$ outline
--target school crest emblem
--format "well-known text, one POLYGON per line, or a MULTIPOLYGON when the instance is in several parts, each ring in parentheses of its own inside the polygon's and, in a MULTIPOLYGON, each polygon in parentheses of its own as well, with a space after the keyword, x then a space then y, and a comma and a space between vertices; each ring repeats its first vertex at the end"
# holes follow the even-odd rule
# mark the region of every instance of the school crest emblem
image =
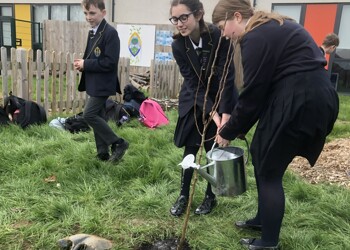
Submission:
POLYGON ((129 39, 128 43, 128 47, 131 54, 135 57, 136 57, 139 52, 140 52, 142 44, 141 39, 138 33, 137 32, 133 32, 129 39))
POLYGON ((99 47, 96 47, 94 50, 94 54, 97 58, 98 57, 101 55, 101 51, 99 47))

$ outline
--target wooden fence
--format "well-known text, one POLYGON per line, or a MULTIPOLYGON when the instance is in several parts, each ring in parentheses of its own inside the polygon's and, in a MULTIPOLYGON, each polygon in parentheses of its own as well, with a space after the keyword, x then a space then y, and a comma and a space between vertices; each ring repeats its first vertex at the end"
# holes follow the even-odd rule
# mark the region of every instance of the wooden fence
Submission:
MULTIPOLYGON (((6 48, 1 47, 1 60, 0 64, 2 84, 2 98, 6 97, 10 91, 15 95, 28 100, 33 100, 43 105, 46 111, 53 114, 57 113, 75 113, 79 112, 83 109, 87 96, 85 92, 78 92, 77 89, 81 73, 73 68, 73 60, 76 58, 81 58, 82 54, 71 53, 53 52, 36 50, 35 61, 33 50, 17 49, 11 48, 11 56, 7 55, 6 48)), ((169 98, 176 98, 182 83, 178 68, 175 62, 152 62, 150 82, 149 96, 160 99, 169 98)), ((118 73, 122 91, 129 82, 130 68, 130 60, 127 58, 120 58, 118 73)), ((113 96, 118 100, 122 100, 121 96, 113 96)))
MULTIPOLYGON (((79 112, 83 109, 87 96, 85 92, 78 92, 77 87, 80 79, 81 73, 73 68, 73 60, 76 58, 81 58, 82 55, 58 52, 60 53, 46 51, 43 53, 39 50, 36 51, 35 62, 34 59, 33 50, 17 49, 12 48, 9 61, 7 60, 8 56, 5 48, 1 47, 1 67, 2 89, 2 97, 5 98, 11 90, 13 94, 28 100, 33 100, 44 106, 46 112, 59 113, 67 112, 68 113, 73 112, 74 113, 79 112)), ((122 83, 126 83, 129 76, 129 59, 125 58, 120 58, 119 67, 119 78, 122 83)))

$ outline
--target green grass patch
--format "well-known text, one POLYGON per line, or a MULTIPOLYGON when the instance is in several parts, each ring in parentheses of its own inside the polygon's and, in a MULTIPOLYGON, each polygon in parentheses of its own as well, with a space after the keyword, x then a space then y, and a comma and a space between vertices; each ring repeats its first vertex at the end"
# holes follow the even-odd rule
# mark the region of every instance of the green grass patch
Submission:
MULTIPOLYGON (((0 146, 0 249, 58 249, 57 240, 66 236, 78 233, 95 234, 113 241, 114 249, 133 249, 142 243, 181 235, 184 218, 173 218, 168 211, 179 194, 181 169, 177 165, 181 160, 183 151, 172 144, 177 115, 176 110, 167 113, 170 119, 170 125, 152 130, 144 127, 136 119, 119 127, 110 123, 116 133, 130 142, 130 147, 120 164, 101 162, 96 159, 95 144, 92 131, 88 133, 72 134, 52 128, 47 125, 34 126, 24 131, 17 126, 0 127, 1 142, 0 146), (46 182, 45 179, 54 176, 57 180, 53 182, 46 182)), ((312 249, 337 250, 350 249, 350 190, 332 185, 310 185, 288 170, 284 179, 286 198, 286 211, 280 238, 282 249, 312 249)), ((251 233, 234 229, 233 221, 249 218, 255 214, 257 205, 257 197, 252 166, 250 162, 247 166, 248 191, 234 198, 218 197, 218 206, 209 216, 195 216, 193 211, 202 201, 206 185, 206 181, 200 177, 196 190, 186 238, 192 249, 209 250, 243 249, 238 242, 241 237, 258 237, 258 233, 251 233)), ((339 118, 328 140, 350 136, 350 96, 340 96, 341 104, 339 118)), ((236 140, 232 144, 245 147, 242 141, 236 140)), ((247 136, 250 142, 253 130, 247 136)))

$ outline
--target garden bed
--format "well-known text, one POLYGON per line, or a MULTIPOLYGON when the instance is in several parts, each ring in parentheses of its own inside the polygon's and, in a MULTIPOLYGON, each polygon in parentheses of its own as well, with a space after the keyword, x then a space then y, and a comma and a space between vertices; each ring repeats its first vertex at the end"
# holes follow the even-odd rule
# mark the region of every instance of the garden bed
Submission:
POLYGON ((306 159, 301 157, 296 157, 292 162, 289 167, 292 171, 296 173, 305 179, 312 184, 324 183, 328 183, 345 187, 350 189, 350 138, 340 138, 342 139, 337 139, 325 144, 324 148, 321 154, 314 167, 310 167, 310 165, 306 159))

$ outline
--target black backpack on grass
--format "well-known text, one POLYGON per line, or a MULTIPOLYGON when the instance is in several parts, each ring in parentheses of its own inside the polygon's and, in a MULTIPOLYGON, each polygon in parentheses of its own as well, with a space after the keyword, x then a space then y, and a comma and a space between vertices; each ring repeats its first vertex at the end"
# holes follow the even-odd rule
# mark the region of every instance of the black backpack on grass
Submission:
POLYGON ((110 99, 107 99, 106 104, 106 119, 107 121, 111 120, 115 122, 117 126, 121 126, 124 122, 126 122, 130 120, 130 115, 123 104, 117 101, 114 101, 110 99))
POLYGON ((47 118, 46 113, 44 107, 40 105, 33 101, 29 101, 13 95, 11 91, 9 96, 5 98, 4 107, 5 111, 8 116, 12 117, 12 122, 19 125, 24 129, 31 125, 36 124, 42 124, 47 122, 47 118))
POLYGON ((72 133, 87 132, 91 130, 91 129, 83 117, 83 112, 81 112, 77 114, 67 118, 65 121, 64 126, 64 128, 72 133))
POLYGON ((3 107, 0 107, 0 126, 6 125, 10 124, 10 120, 3 107))

